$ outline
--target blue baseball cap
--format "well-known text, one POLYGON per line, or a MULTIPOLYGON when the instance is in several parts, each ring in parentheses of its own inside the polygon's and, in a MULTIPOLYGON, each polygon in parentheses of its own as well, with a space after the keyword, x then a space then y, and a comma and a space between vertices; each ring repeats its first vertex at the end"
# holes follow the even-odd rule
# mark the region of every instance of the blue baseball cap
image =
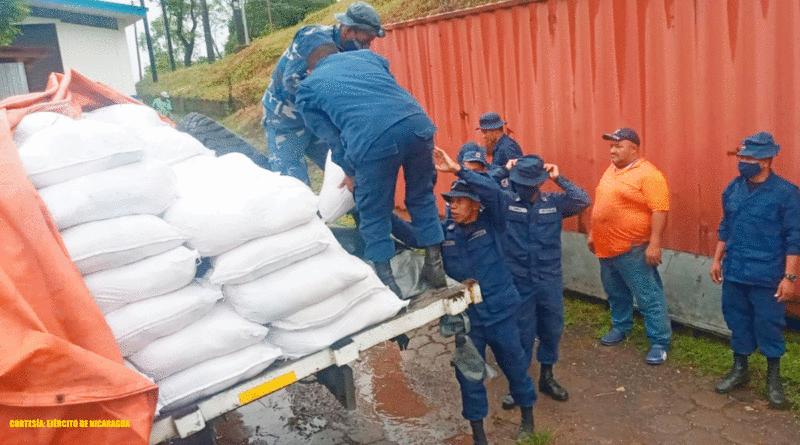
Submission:
POLYGON ((612 140, 616 141, 627 140, 633 143, 638 146, 640 145, 640 140, 638 134, 632 129, 625 127, 619 129, 612 133, 605 134, 601 137, 605 140, 612 140))
POLYGON ((501 128, 508 122, 502 120, 501 116, 495 112, 488 112, 479 117, 479 125, 476 129, 485 130, 489 130, 501 128))
POLYGON ((450 202, 453 198, 458 197, 466 197, 476 202, 480 202, 480 198, 472 189, 470 185, 465 181, 460 179, 452 183, 451 187, 450 192, 441 194, 446 201, 450 202))
POLYGON ((335 19, 344 25, 352 27, 369 32, 379 37, 385 37, 385 31, 382 27, 381 19, 374 7, 367 3, 360 1, 356 1, 349 6, 346 12, 334 14, 335 19))
POLYGON ((514 166, 509 173, 509 179, 514 183, 527 186, 537 186, 546 181, 549 177, 549 173, 544 168, 544 162, 542 158, 537 155, 526 155, 519 158, 514 166))
POLYGON ((463 144, 459 151, 457 158, 459 164, 470 161, 475 162, 479 162, 486 166, 488 165, 486 154, 486 150, 481 146, 474 142, 468 142, 463 144))
POLYGON ((758 159, 772 158, 777 154, 780 148, 780 145, 776 144, 771 134, 766 132, 759 132, 742 140, 742 148, 735 154, 738 156, 749 156, 758 159))

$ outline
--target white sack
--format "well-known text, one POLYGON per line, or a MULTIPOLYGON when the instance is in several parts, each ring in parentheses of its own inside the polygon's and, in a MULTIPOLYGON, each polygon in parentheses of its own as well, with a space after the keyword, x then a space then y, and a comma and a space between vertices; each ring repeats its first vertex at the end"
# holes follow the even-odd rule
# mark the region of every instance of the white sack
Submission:
POLYGON ((246 320, 225 304, 217 304, 208 314, 191 324, 172 334, 154 341, 129 357, 137 368, 157 381, 202 362, 254 345, 264 339, 268 332, 266 327, 246 320))
POLYGON ((135 214, 147 214, 158 215, 164 212, 175 199, 176 187, 176 178, 169 165, 153 161, 140 161, 132 164, 80 177, 41 189, 39 192, 60 230, 82 223, 135 214))
POLYGON ((270 325, 271 327, 288 331, 305 329, 327 325, 332 323, 337 319, 341 317, 357 304, 377 293, 389 290, 378 278, 374 273, 366 278, 348 287, 319 303, 306 307, 291 315, 274 321, 270 325))
POLYGON ((127 103, 129 104, 116 104, 94 110, 94 111, 83 113, 83 119, 104 122, 118 125, 139 131, 145 131, 160 126, 171 126, 159 118, 159 114, 151 107, 144 105, 127 103))
POLYGON ((115 310, 126 304, 175 291, 189 284, 195 277, 198 258, 197 252, 181 246, 161 254, 119 267, 90 274, 83 277, 85 283, 101 310, 105 313, 115 310))
POLYGON ((183 244, 187 237, 155 215, 130 215, 105 220, 88 222, 71 227, 62 231, 61 234, 70 256, 82 274, 86 274, 114 268, 171 250, 183 244))
POLYGON ((315 216, 310 222, 292 229, 272 235, 255 239, 233 249, 223 253, 212 259, 212 272, 208 276, 209 282, 217 284, 241 284, 255 279, 321 252, 331 244, 336 242, 335 238, 328 227, 315 216))
POLYGON ((218 157, 196 156, 173 166, 178 178, 178 189, 179 199, 164 213, 164 219, 191 237, 186 244, 199 251, 202 256, 216 256, 253 239, 285 231, 308 222, 316 213, 316 198, 311 190, 299 180, 262 169, 245 156, 237 152, 218 157))
POLYGON ((123 356, 130 356, 157 339, 174 333, 180 330, 199 319, 211 310, 215 303, 223 298, 222 292, 218 287, 206 286, 193 283, 176 291, 129 304, 119 309, 106 314, 105 318, 113 333, 123 356))
POLYGON ((367 277, 373 271, 368 265, 357 258, 350 255, 339 246, 331 245, 323 252, 247 283, 223 286, 223 292, 238 313, 253 321, 264 324, 296 312, 302 308, 319 302, 335 294, 345 288, 367 277))
POLYGON ((353 194, 345 187, 338 187, 346 176, 345 172, 339 165, 332 161, 331 152, 328 151, 324 174, 323 183, 320 190, 319 195, 318 207, 319 213, 325 222, 331 222, 335 221, 355 207, 355 202, 353 194))
POLYGON ((289 331, 273 327, 268 334, 267 341, 279 347, 286 357, 295 358, 304 356, 323 349, 341 339, 372 325, 388 319, 397 314, 408 302, 399 300, 396 295, 387 288, 374 293, 367 298, 361 301, 340 317, 329 324, 307 329, 289 331))
POLYGON ((282 354, 278 348, 262 342, 224 356, 208 360, 164 379, 158 382, 159 390, 159 402, 162 412, 183 407, 197 400, 215 394, 240 382, 256 376, 274 362, 282 354))
POLYGON ((45 128, 31 136, 18 149, 19 155, 28 177, 38 189, 90 174, 133 163, 143 157, 142 140, 122 127, 105 123, 71 119, 62 121, 45 128))
POLYGON ((206 147, 199 141, 187 133, 182 132, 168 126, 154 127, 138 134, 143 141, 143 148, 148 158, 153 159, 170 164, 174 164, 182 161, 194 156, 203 155, 214 156, 214 152, 206 147))
POLYGON ((39 131, 63 121, 70 122, 75 122, 72 118, 66 115, 54 112, 48 112, 38 112, 27 114, 15 127, 12 135, 14 143, 19 147, 31 136, 39 131))

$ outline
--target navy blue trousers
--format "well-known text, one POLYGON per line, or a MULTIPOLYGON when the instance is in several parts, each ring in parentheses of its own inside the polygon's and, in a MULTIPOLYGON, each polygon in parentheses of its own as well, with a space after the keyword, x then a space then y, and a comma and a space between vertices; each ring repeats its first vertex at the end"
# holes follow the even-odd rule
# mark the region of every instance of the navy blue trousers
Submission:
MULTIPOLYGON (((514 400, 519 406, 526 407, 533 406, 537 397, 533 383, 527 372, 527 367, 524 361, 525 354, 521 346, 518 327, 514 316, 510 316, 503 320, 490 326, 472 326, 469 335, 480 354, 485 359, 486 347, 491 348, 497 362, 509 382, 509 389, 514 400)), ((462 402, 462 416, 469 420, 482 420, 488 413, 488 403, 486 390, 483 381, 477 382, 472 382, 466 379, 456 367, 456 376, 461 388, 462 402)))
POLYGON ((539 339, 536 355, 538 363, 546 365, 554 365, 559 359, 559 346, 564 327, 564 313, 563 284, 561 280, 555 280, 551 282, 536 283, 534 292, 521 303, 517 320, 520 331, 521 341, 525 355, 527 366, 531 364, 535 339, 539 339))
POLYGON ((433 188, 436 173, 433 160, 433 135, 424 133, 431 127, 424 115, 413 115, 395 124, 379 137, 359 164, 355 166, 355 185, 354 196, 360 216, 359 230, 365 243, 365 258, 377 262, 389 261, 394 255, 394 242, 390 236, 392 230, 391 215, 394 208, 396 183, 399 170, 403 168, 405 184, 405 204, 410 216, 416 239, 423 247, 443 242, 443 233, 433 188))
POLYGON ((775 296, 776 288, 750 285, 724 280, 722 284, 722 308, 724 317, 728 327, 732 331, 731 342, 731 348, 736 354, 751 355, 757 347, 766 358, 780 358, 785 352, 786 347, 782 329, 786 326, 785 317, 785 303, 778 302, 775 296))

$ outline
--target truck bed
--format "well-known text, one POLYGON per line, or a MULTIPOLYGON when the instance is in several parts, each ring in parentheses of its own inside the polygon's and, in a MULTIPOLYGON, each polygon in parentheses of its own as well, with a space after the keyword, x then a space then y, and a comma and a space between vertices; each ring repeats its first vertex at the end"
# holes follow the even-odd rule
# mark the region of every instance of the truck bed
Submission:
POLYGON ((411 299, 409 306, 396 316, 343 339, 328 348, 298 359, 276 362, 256 377, 246 380, 215 395, 173 412, 163 413, 157 417, 151 430, 150 443, 157 444, 170 439, 184 438, 205 428, 206 422, 327 368, 344 366, 358 358, 361 352, 381 343, 428 324, 446 314, 453 315, 464 311, 470 303, 481 302, 479 286, 473 282, 464 284, 459 283, 446 289, 426 292, 411 299))

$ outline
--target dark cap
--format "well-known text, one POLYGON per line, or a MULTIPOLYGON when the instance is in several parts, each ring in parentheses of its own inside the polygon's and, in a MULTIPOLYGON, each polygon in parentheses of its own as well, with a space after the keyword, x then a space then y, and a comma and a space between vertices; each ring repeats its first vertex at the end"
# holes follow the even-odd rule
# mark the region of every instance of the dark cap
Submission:
POLYGON ((640 145, 640 140, 638 134, 632 129, 624 127, 617 130, 613 133, 603 135, 602 138, 606 140, 612 140, 616 141, 627 140, 633 143, 638 146, 640 145))
POLYGON ((456 197, 466 197, 476 202, 480 202, 480 198, 472 189, 470 185, 465 181, 460 179, 453 183, 451 187, 450 192, 442 194, 444 199, 449 202, 456 197))
POLYGON ((367 3, 360 1, 356 1, 351 4, 345 13, 338 13, 334 14, 335 19, 344 25, 352 27, 369 32, 379 37, 385 37, 385 31, 382 27, 381 20, 375 8, 367 3))
POLYGON ((514 166, 509 173, 509 179, 514 183, 527 186, 537 186, 546 181, 549 177, 549 173, 544 168, 544 162, 542 158, 537 155, 527 155, 519 158, 514 166))
POLYGON ((771 134, 766 132, 759 132, 742 140, 742 148, 735 154, 738 156, 749 156, 758 159, 772 158, 778 153, 780 146, 776 144, 771 134))
POLYGON ((457 160, 459 164, 470 161, 475 162, 480 162, 485 166, 489 165, 486 158, 486 150, 481 146, 474 142, 468 142, 463 144, 458 153, 457 160))
POLYGON ((494 112, 488 112, 479 117, 479 126, 475 129, 485 130, 489 130, 501 128, 506 124, 506 121, 503 121, 501 117, 498 113, 494 112))

